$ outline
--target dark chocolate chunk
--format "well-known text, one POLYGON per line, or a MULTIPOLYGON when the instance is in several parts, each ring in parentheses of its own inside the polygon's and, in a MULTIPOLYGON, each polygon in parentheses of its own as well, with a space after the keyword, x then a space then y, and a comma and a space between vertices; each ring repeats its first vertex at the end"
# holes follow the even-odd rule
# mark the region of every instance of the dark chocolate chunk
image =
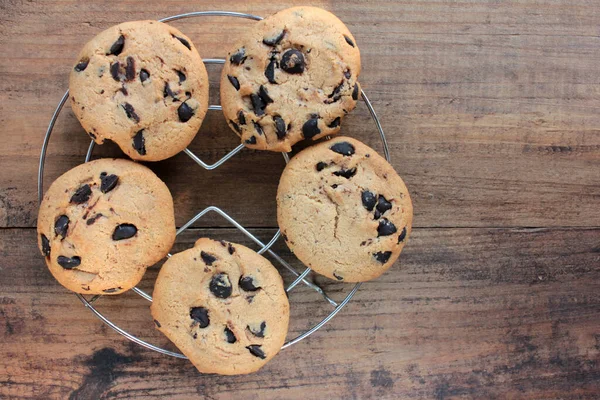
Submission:
POLYGON ((178 70, 176 70, 177 76, 178 74, 179 82, 180 84, 185 81, 187 80, 186 76, 182 71, 178 70))
POLYGON ((387 201, 383 195, 379 195, 377 206, 377 210, 382 214, 384 214, 384 213, 392 208, 392 204, 391 203, 387 201))
POLYGON ((328 164, 324 162, 318 162, 316 165, 316 169, 317 171, 321 171, 328 166, 328 164))
POLYGON ((220 273, 213 276, 209 284, 209 288, 212 293, 217 297, 222 298, 228 298, 232 293, 232 287, 231 283, 227 274, 223 273, 220 273))
POLYGON ((273 119, 275 123, 275 129, 278 139, 284 139, 286 135, 286 126, 285 122, 281 117, 277 116, 276 115, 273 119))
POLYGON ((262 338, 264 337, 266 327, 266 323, 264 320, 260 325, 259 327, 253 326, 252 328, 249 324, 247 327, 248 331, 250 331, 254 336, 262 338))
POLYGON ((270 83, 274 84, 278 84, 277 83, 275 79, 275 69, 278 68, 278 64, 276 60, 277 59, 272 58, 267 66, 265 70, 265 75, 270 83))
POLYGON ((43 234, 41 234, 41 235, 42 255, 46 257, 50 256, 51 249, 49 241, 47 237, 43 234))
POLYGON ((124 94, 123 95, 127 96, 128 94, 128 92, 124 84, 123 84, 121 88, 120 87, 119 91, 124 94))
POLYGON ((338 171, 333 172, 334 175, 343 177, 347 179, 349 179, 355 175, 356 173, 356 168, 352 168, 350 169, 342 169, 338 171))
POLYGON ((328 125, 329 128, 335 128, 339 126, 341 121, 341 118, 339 117, 337 117, 329 124, 328 125))
POLYGON ((235 53, 230 56, 230 62, 236 65, 239 65, 244 62, 246 58, 245 53, 245 48, 243 47, 240 49, 235 53))
POLYGON ((351 71, 349 70, 345 70, 344 73, 344 75, 346 79, 350 79, 351 77, 351 71))
POLYGON ((228 243, 228 246, 227 246, 229 254, 232 255, 234 254, 235 250, 235 249, 231 243, 228 243))
POLYGON ((305 68, 305 62, 304 55, 298 50, 294 49, 290 49, 282 54, 281 61, 280 65, 281 69, 288 73, 292 74, 296 74, 303 73, 305 68))
POLYGON ((119 224, 115 229, 112 235, 112 239, 116 241, 130 238, 136 235, 137 231, 137 229, 135 225, 131 224, 119 224))
POLYGON ((70 257, 62 256, 62 255, 57 257, 57 263, 62 267, 65 269, 72 269, 78 267, 81 263, 81 258, 77 256, 70 257))
POLYGON ((263 101, 267 104, 272 103, 273 101, 273 100, 269 95, 267 90, 262 84, 259 88, 258 94, 263 101))
POLYGON ((235 343, 237 340, 237 339, 232 331, 227 327, 225 327, 224 330, 226 341, 231 344, 235 343))
POLYGON ((61 215, 56 221, 54 226, 55 234, 58 236, 62 236, 63 239, 67 236, 68 228, 70 220, 69 219, 66 215, 61 215))
POLYGON ((332 151, 345 156, 350 156, 354 154, 355 153, 355 149, 353 145, 351 143, 347 142, 338 142, 331 146, 330 149, 332 151))
POLYGON ((161 326, 161 325, 159 321, 155 319, 153 320, 155 324, 159 329, 161 326))
POLYGON ((113 174, 109 175, 104 174, 106 175, 102 176, 101 177, 101 186, 100 188, 102 193, 107 193, 114 189, 115 188, 117 184, 119 179, 117 175, 113 174))
POLYGON ((374 253, 374 258, 375 256, 376 260, 383 264, 385 264, 389 259, 392 254, 392 252, 390 251, 386 251, 384 252, 380 252, 374 253))
POLYGON ((84 71, 87 67, 89 63, 89 59, 87 58, 83 58, 74 68, 74 69, 76 72, 80 72, 84 71))
POLYGON ((141 155, 146 155, 145 142, 144 136, 143 135, 143 131, 145 130, 141 129, 143 130, 138 131, 134 137, 132 147, 141 155))
POLYGON ((331 99, 325 102, 328 104, 338 101, 341 97, 341 95, 340 93, 344 83, 342 82, 340 82, 340 84, 334 88, 334 89, 331 94, 328 95, 328 99, 331 99))
POLYGON ((272 37, 267 38, 263 38, 263 43, 268 46, 275 46, 282 40, 285 35, 286 31, 282 30, 280 33, 272 37))
POLYGON ((254 135, 252 136, 244 142, 247 144, 249 144, 253 145, 257 143, 256 137, 254 135))
POLYGON ((140 72, 140 78, 141 82, 143 82, 150 78, 150 74, 147 70, 143 69, 140 72))
POLYGON ((110 65, 110 71, 111 75, 115 81, 120 81, 119 71, 120 69, 120 64, 118 61, 110 65))
POLYGON ((355 47, 355 45, 353 41, 346 35, 344 35, 344 38, 345 40, 350 46, 355 47))
POLYGON ((118 288, 114 288, 104 289, 103 292, 106 293, 114 293, 119 291, 122 290, 122 287, 116 287, 118 288))
POLYGON ((163 96, 164 98, 168 97, 172 97, 173 99, 173 101, 179 101, 174 92, 172 91, 168 82, 166 82, 163 91, 163 96))
POLYGON ((194 307, 190 309, 190 318, 199 323, 199 327, 201 328, 205 328, 209 325, 210 321, 207 308, 202 307, 194 307))
POLYGON ((333 275, 338 281, 342 281, 344 279, 343 277, 339 275, 334 272, 333 275))
POLYGON ((237 78, 231 75, 227 75, 228 79, 232 85, 233 85, 235 89, 239 91, 240 87, 240 86, 239 82, 237 78))
POLYGON ((140 122, 140 118, 139 117, 136 113, 134 108, 131 104, 127 103, 123 103, 122 106, 128 118, 138 123, 140 122))
POLYGON ((188 102, 183 102, 178 108, 178 116, 181 122, 186 122, 190 120, 195 113, 194 109, 191 108, 187 103, 188 102))
POLYGON ((235 130, 237 132, 241 134, 242 133, 240 128, 233 120, 229 120, 229 122, 235 130))
POLYGON ((260 286, 256 286, 255 282, 253 277, 249 276, 241 276, 239 280, 239 287, 245 291, 252 292, 256 291, 260 289, 260 286))
POLYGON ((359 92, 359 88, 358 84, 355 84, 354 89, 353 87, 352 98, 353 100, 357 100, 358 98, 359 92))
POLYGON ((191 46, 189 42, 185 39, 184 38, 173 35, 172 36, 178 40, 186 47, 190 50, 191 50, 191 46))
POLYGON ((377 210, 375 210, 374 217, 375 220, 377 220, 381 217, 381 213, 377 210))
POLYGON ((101 213, 99 213, 90 218, 86 221, 86 225, 89 225, 87 226, 94 224, 99 218, 103 217, 103 214, 101 213))
POLYGON ((378 233, 378 237, 383 236, 387 236, 392 234, 396 232, 397 230, 394 224, 385 218, 383 218, 379 223, 379 225, 377 229, 378 233))
POLYGON ((303 125, 302 130, 304 138, 308 138, 308 139, 312 138, 317 135, 321 132, 318 126, 318 120, 319 122, 318 116, 312 114, 311 118, 306 121, 303 125))
POLYGON ((266 106, 267 105, 259 95, 253 93, 253 94, 250 95, 251 101, 253 108, 254 113, 258 116, 264 115, 264 110, 266 106))
POLYGON ((407 234, 407 230, 405 226, 398 238, 398 244, 405 240, 407 234))
POLYGON ((244 114, 243 110, 239 110, 237 114, 239 124, 241 125, 245 125, 246 123, 245 115, 244 114))
POLYGON ((70 203, 74 203, 79 204, 87 202, 92 193, 91 188, 88 184, 84 184, 78 188, 72 196, 70 200, 70 203))
POLYGON ((262 126, 257 122, 253 121, 253 124, 255 129, 259 135, 263 135, 264 133, 262 126))
POLYGON ((330 186, 334 189, 335 189, 339 186, 336 184, 334 184, 330 186))
POLYGON ((135 60, 131 57, 127 57, 126 62, 127 60, 126 69, 126 74, 125 72, 126 81, 130 81, 134 79, 135 79, 135 60))
POLYGON ((260 345, 250 345, 246 347, 250 352, 253 355, 259 358, 264 359, 266 358, 266 356, 262 349, 260 345))
POLYGON ((122 52, 124 45, 124 39, 125 39, 123 35, 120 35, 118 39, 113 43, 110 49, 108 54, 111 55, 118 55, 122 52))
POLYGON ((201 251, 201 257, 205 264, 209 266, 212 266, 213 262, 215 262, 217 259, 214 255, 201 251))
POLYGON ((374 209, 377 200, 375 195, 371 192, 367 190, 366 190, 362 192, 361 197, 363 206, 369 211, 371 211, 374 209))

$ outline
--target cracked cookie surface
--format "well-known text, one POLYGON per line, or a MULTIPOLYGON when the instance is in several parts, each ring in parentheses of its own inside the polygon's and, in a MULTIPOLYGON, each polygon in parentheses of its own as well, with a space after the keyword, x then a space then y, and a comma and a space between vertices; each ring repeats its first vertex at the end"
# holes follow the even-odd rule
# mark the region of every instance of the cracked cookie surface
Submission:
POLYGON ((280 275, 267 259, 242 245, 229 242, 200 238, 192 248, 174 255, 162 266, 155 285, 151 310, 156 328, 166 335, 190 360, 200 372, 228 375, 244 374, 256 371, 274 357, 284 343, 288 328, 289 316, 289 305, 280 275))
POLYGON ((406 186, 390 164, 372 149, 357 140, 346 137, 339 137, 307 148, 293 157, 282 173, 277 194, 277 218, 283 236, 288 246, 301 261, 316 272, 332 279, 349 282, 361 282, 376 278, 392 266, 400 254, 411 231, 412 215, 412 204, 406 186))
POLYGON ((77 166, 56 179, 45 194, 39 210, 37 231, 39 247, 53 276, 65 287, 75 292, 85 294, 118 294, 130 289, 140 281, 146 269, 164 257, 172 246, 175 238, 175 227, 172 197, 166 185, 148 168, 127 160, 113 159, 100 159, 77 166))
POLYGON ((205 67, 196 49, 188 37, 169 25, 156 21, 133 21, 114 26, 100 33, 84 46, 71 72, 69 87, 71 104, 73 111, 88 134, 96 143, 101 144, 107 139, 114 141, 130 157, 137 160, 156 161, 171 157, 187 147, 195 136, 205 116, 208 105, 208 79, 205 67))
POLYGON ((279 12, 259 22, 248 31, 244 38, 237 42, 227 57, 220 83, 221 101, 224 115, 229 125, 248 148, 276 151, 290 151, 292 145, 304 139, 316 140, 324 136, 338 133, 344 115, 355 108, 360 90, 357 80, 361 70, 360 54, 354 38, 345 25, 334 15, 322 9, 314 7, 294 7, 279 12))

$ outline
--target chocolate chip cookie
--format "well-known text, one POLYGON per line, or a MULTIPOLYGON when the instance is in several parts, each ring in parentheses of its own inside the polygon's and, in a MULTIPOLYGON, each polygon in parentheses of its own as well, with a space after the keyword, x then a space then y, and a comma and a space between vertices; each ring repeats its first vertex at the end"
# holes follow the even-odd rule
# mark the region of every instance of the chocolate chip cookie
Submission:
POLYGON ((63 286, 75 292, 85 294, 118 294, 130 289, 140 281, 147 267, 157 262, 167 254, 175 239, 175 223, 172 197, 166 185, 148 168, 127 160, 111 159, 100 159, 77 166, 59 177, 48 189, 40 206, 37 225, 39 247, 50 271, 63 286))
POLYGON ((135 160, 156 161, 170 157, 186 148, 195 136, 202 122, 208 108, 208 79, 205 67, 196 49, 189 38, 173 27, 156 21, 133 21, 114 26, 102 32, 84 46, 71 72, 69 88, 72 109, 86 131, 96 143, 101 144, 107 139, 116 142, 127 155, 135 160))
POLYGON ((279 225, 287 245, 302 262, 318 273, 338 281, 361 282, 376 278, 392 266, 400 254, 411 231, 412 215, 412 204, 406 186, 390 164, 372 149, 357 140, 346 137, 341 137, 309 147, 293 157, 282 173, 277 194, 277 213, 279 225))
POLYGON ((284 342, 288 330, 289 306, 281 277, 268 260, 251 250, 239 244, 200 238, 192 248, 172 256, 162 267, 155 285, 151 310, 156 327, 170 339, 190 360, 200 372, 228 375, 244 374, 256 371, 277 354, 284 342))
POLYGON ((229 125, 249 148, 289 152, 292 145, 304 139, 316 139, 339 132, 342 117, 355 108, 360 91, 357 80, 361 69, 360 54, 354 38, 345 25, 334 15, 322 9, 313 7, 296 7, 281 11, 257 23, 234 47, 228 55, 222 74, 220 86, 221 100, 224 115, 229 125))

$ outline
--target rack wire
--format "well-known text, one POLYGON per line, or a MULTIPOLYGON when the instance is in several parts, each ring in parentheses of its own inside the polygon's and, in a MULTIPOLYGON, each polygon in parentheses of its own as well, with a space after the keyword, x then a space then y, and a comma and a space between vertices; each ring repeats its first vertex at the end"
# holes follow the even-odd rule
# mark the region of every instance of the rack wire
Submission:
MULTIPOLYGON (((279 229, 266 244, 250 232, 220 208, 213 206, 209 206, 197 214, 177 230, 176 235, 180 234, 208 213, 215 213, 219 215, 259 246, 258 254, 267 253, 281 265, 296 277, 285 289, 287 293, 291 292, 297 285, 301 283, 314 290, 322 296, 334 309, 318 323, 303 333, 285 343, 282 350, 306 338, 318 330, 335 316, 351 299, 362 285, 358 282, 340 303, 336 302, 320 287, 306 278, 312 269, 307 268, 301 273, 297 272, 292 266, 270 248, 282 236, 279 229)), ((183 359, 188 358, 180 353, 171 351, 154 345, 124 330, 105 316, 93 305, 103 295, 95 295, 88 300, 82 294, 76 294, 77 298, 99 319, 114 330, 126 338, 148 349, 167 355, 183 359)), ((56 122, 69 96, 68 89, 59 102, 52 116, 46 132, 41 151, 38 173, 38 200, 40 204, 43 196, 43 176, 48 144, 56 122)), ((188 18, 206 16, 217 16, 241 18, 259 21, 264 18, 255 15, 228 11, 203 11, 180 14, 164 18, 159 22, 169 22, 188 18)), ((186 148, 183 152, 204 169, 211 171, 222 165, 246 147, 241 143, 216 162, 211 164, 206 163, 190 150, 186 148)), ((374 109, 365 93, 361 88, 361 97, 375 123, 382 142, 384 155, 388 162, 391 161, 387 141, 379 120, 374 109)), ((152 302, 152 296, 135 286, 132 291, 148 301, 152 302)), ((90 161, 96 143, 92 140, 88 148, 84 162, 90 161)), ((204 64, 225 64, 224 58, 203 59, 204 64)), ((209 105, 208 110, 222 110, 220 105, 209 105)), ((288 153, 282 153, 285 163, 290 162, 288 153)), ((171 253, 166 256, 171 258, 171 253)))

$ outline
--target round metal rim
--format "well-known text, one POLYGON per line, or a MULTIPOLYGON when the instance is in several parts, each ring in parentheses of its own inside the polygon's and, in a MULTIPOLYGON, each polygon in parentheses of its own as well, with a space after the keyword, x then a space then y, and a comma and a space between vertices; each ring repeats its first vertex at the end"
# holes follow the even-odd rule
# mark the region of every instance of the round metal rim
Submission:
MULTIPOLYGON (((124 330, 115 324, 96 309, 92 304, 99 296, 95 296, 89 301, 80 294, 75 293, 78 299, 103 322, 117 332, 131 341, 151 350, 167 355, 183 359, 188 359, 185 355, 167 350, 151 344, 124 330)), ((38 200, 40 204, 43 196, 43 174, 48 144, 57 119, 68 98, 69 93, 68 89, 61 99, 52 116, 45 135, 41 151, 38 173, 38 200)), ((335 316, 351 299, 363 283, 357 283, 339 304, 330 301, 335 307, 333 311, 310 329, 285 343, 280 349, 284 349, 306 338, 318 330, 335 316)), ((180 14, 160 19, 159 22, 168 22, 183 19, 202 16, 224 16, 248 19, 259 21, 264 18, 255 15, 228 11, 200 11, 180 14)), ((382 142, 384 155, 387 161, 391 162, 387 140, 381 124, 369 99, 361 88, 361 97, 367 108, 378 130, 382 142)), ((200 159, 194 161, 204 164, 205 169, 212 169, 226 161, 243 149, 244 145, 240 145, 212 166, 205 165, 200 159)), ((275 243, 281 235, 279 229, 268 243, 263 245, 259 252, 261 254, 266 251, 282 261, 280 257, 269 248, 275 243)), ((297 277, 295 281, 288 286, 288 291, 297 285, 312 270, 308 267, 301 275, 294 271, 297 277)), ((131 289, 149 302, 153 298, 138 288, 131 289)), ((204 64, 222 64, 225 60, 219 59, 203 59, 204 64)), ((94 146, 94 140, 90 145, 86 154, 85 163, 90 160, 94 146)), ((221 110, 220 106, 210 106, 209 110, 221 110)), ((289 160, 287 153, 283 153, 286 164, 289 160)), ((209 207, 203 211, 211 209, 223 212, 215 207, 209 207)), ((178 233, 186 228, 181 227, 178 233)), ((194 159, 193 154, 187 153, 194 159)), ((193 219, 188 224, 194 223, 193 219)))

